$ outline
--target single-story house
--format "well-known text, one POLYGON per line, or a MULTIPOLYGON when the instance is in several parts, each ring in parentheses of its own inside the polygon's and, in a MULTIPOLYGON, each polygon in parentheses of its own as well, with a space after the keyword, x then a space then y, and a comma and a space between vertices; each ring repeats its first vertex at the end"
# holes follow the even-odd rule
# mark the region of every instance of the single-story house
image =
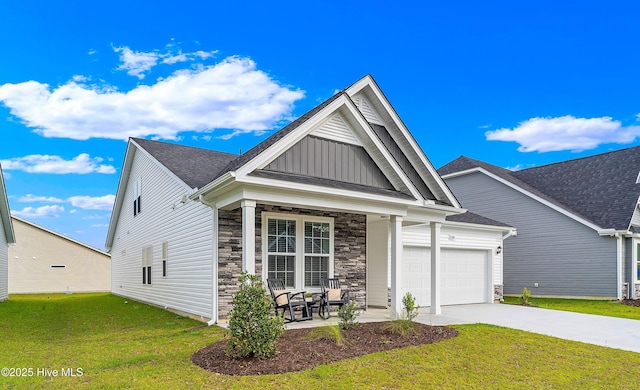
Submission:
POLYGON ((371 76, 366 76, 276 132, 241 156, 169 143, 132 138, 128 143, 105 246, 112 256, 112 292, 213 322, 226 317, 242 270, 268 278, 281 278, 290 289, 317 293, 321 277, 339 278, 360 307, 379 306, 400 313, 402 296, 409 291, 418 296, 420 304, 439 314, 442 304, 491 302, 502 295, 502 239, 514 230, 502 223, 465 213, 371 76))
POLYGON ((0 165, 0 302, 8 299, 8 248, 10 244, 14 244, 16 241, 13 228, 8 201, 2 169, 0 165))
POLYGON ((18 244, 9 248, 9 293, 14 294, 32 293, 87 292, 103 292, 110 291, 111 285, 111 263, 109 254, 85 244, 42 227, 18 217, 12 217, 13 224, 18 244))
POLYGON ((518 235, 504 244, 504 294, 519 294, 526 286, 534 296, 610 298, 640 297, 640 212, 639 207, 640 185, 640 147, 632 147, 616 151, 515 171, 504 169, 488 163, 462 156, 440 168, 439 172, 462 205, 472 211, 517 227, 518 235))

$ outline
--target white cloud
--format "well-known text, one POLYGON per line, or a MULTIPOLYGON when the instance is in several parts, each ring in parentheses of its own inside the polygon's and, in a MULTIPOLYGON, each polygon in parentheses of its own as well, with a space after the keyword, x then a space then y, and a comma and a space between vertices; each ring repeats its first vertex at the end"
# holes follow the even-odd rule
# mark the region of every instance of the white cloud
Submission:
POLYGON ((20 211, 11 211, 12 215, 23 218, 38 218, 53 217, 57 218, 60 214, 64 212, 64 207, 56 205, 49 205, 36 208, 31 207, 27 207, 20 211))
POLYGON ((4 169, 11 170, 20 170, 31 173, 68 174, 85 174, 92 173, 113 174, 117 170, 111 165, 99 164, 104 160, 99 157, 91 158, 90 154, 83 153, 70 160, 66 160, 59 156, 43 155, 38 154, 3 160, 0 161, 4 169))
POLYGON ((93 224, 89 226, 93 227, 97 227, 96 228, 100 227, 100 228, 104 227, 108 227, 110 225, 108 224, 93 224))
POLYGON ((611 143, 625 144, 633 142, 640 134, 640 126, 622 126, 620 122, 614 120, 610 117, 588 118, 578 118, 569 115, 555 118, 532 118, 521 123, 511 130, 506 128, 485 132, 486 140, 512 141, 520 144, 519 151, 524 152, 530 152, 534 151, 543 152, 568 150, 577 152, 597 148, 600 144, 611 143))
POLYGON ((68 203, 69 201, 73 207, 90 210, 112 210, 113 204, 115 200, 115 195, 106 195, 104 196, 95 197, 87 196, 74 196, 67 199, 68 203))
POLYGON ((94 215, 90 215, 85 217, 82 217, 83 220, 89 220, 102 219, 109 218, 110 216, 110 214, 105 214, 101 215, 95 214, 94 215))
POLYGON ((42 202, 55 203, 60 203, 64 202, 62 199, 54 197, 38 196, 30 194, 27 194, 27 195, 20 197, 18 201, 21 202, 37 202, 44 203, 42 202))
POLYGON ((116 69, 121 70, 126 70, 129 75, 137 77, 142 80, 145 76, 144 73, 148 71, 157 64, 159 58, 159 54, 154 52, 140 52, 134 51, 127 47, 113 47, 114 51, 120 53, 120 57, 121 65, 116 69))
POLYGON ((304 92, 280 85, 267 74, 256 69, 256 65, 250 58, 230 57, 216 64, 189 70, 180 70, 152 85, 141 85, 127 92, 82 85, 72 81, 53 89, 48 85, 33 81, 16 84, 0 84, 0 101, 17 117, 42 136, 83 140, 91 138, 126 139, 130 137, 143 137, 152 136, 157 139, 175 139, 180 132, 191 131, 208 133, 215 129, 230 129, 232 135, 248 132, 263 132, 277 126, 281 120, 290 120, 294 102, 304 97, 304 92))
POLYGON ((169 44, 165 46, 167 52, 161 52, 157 50, 147 52, 141 51, 135 51, 126 46, 120 47, 113 47, 114 52, 120 53, 120 58, 121 63, 117 69, 127 71, 127 74, 143 79, 152 68, 160 63, 171 65, 181 62, 193 61, 197 59, 204 60, 214 56, 218 51, 214 51, 206 52, 201 50, 190 53, 184 53, 180 50, 175 51, 176 44, 169 44))

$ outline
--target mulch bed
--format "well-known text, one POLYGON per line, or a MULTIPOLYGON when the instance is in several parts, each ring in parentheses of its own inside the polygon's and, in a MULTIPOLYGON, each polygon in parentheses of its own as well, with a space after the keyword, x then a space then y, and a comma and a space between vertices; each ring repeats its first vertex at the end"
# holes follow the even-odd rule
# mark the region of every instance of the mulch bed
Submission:
POLYGON ((224 352, 227 347, 227 338, 203 348, 195 353, 191 359, 193 363, 209 371, 230 375, 245 375, 278 374, 308 369, 316 366, 380 351, 384 351, 399 348, 433 343, 456 337, 459 333, 454 329, 443 326, 432 326, 416 323, 417 333, 403 337, 393 332, 384 329, 384 323, 361 323, 358 329, 343 330, 344 345, 337 345, 335 341, 320 339, 312 340, 307 337, 311 328, 287 330, 279 340, 277 346, 279 352, 274 358, 261 360, 256 358, 240 359, 229 358, 224 352))
POLYGON ((621 303, 625 305, 636 307, 640 307, 640 300, 628 299, 624 299, 626 300, 620 300, 620 304, 621 303))

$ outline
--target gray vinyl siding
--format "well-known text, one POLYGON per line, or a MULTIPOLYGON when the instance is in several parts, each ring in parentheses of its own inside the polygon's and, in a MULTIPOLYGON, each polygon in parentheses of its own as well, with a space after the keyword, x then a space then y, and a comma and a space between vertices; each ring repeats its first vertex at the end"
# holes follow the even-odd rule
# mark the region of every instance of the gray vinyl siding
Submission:
POLYGON ((616 239, 612 237, 600 237, 596 231, 493 179, 481 173, 472 174, 450 178, 445 181, 463 206, 471 211, 516 227, 518 234, 504 242, 504 294, 520 294, 524 286, 530 288, 532 295, 596 297, 617 297, 616 246, 616 239), (539 288, 534 287, 534 283, 538 283, 539 288))
POLYGON ((142 152, 136 152, 131 168, 129 180, 123 193, 124 200, 115 231, 112 249, 112 293, 206 318, 211 318, 213 314, 213 223, 212 210, 201 203, 189 200, 181 201, 189 190, 142 152), (152 284, 142 284, 142 249, 152 246, 152 284), (141 177, 141 192, 142 206, 140 214, 133 216, 134 183, 141 177), (167 277, 162 276, 162 242, 168 243, 167 277))
POLYGON ((4 228, 2 223, 0 223, 0 301, 8 300, 8 246, 5 233, 4 228))
POLYGON ((263 169, 267 170, 295 174, 375 187, 387 189, 394 189, 392 185, 368 154, 363 147, 312 136, 307 136, 293 146, 263 169))
POLYGON ((416 188, 425 199, 436 199, 421 177, 402 150, 392 137, 384 126, 373 124, 370 125, 385 146, 392 155, 401 168, 409 178, 416 188))

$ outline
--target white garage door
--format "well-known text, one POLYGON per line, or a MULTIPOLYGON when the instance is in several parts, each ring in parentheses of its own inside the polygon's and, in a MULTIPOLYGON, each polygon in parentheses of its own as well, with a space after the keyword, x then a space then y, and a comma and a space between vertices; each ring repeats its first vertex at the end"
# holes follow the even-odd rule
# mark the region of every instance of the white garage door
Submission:
MULTIPOLYGON (((488 260, 487 251, 443 248, 441 254, 441 284, 442 288, 441 297, 441 304, 445 305, 477 303, 487 302, 488 286, 488 260)), ((430 306, 430 248, 405 246, 403 254, 403 293, 409 291, 415 296, 418 304, 423 307, 430 306)))

